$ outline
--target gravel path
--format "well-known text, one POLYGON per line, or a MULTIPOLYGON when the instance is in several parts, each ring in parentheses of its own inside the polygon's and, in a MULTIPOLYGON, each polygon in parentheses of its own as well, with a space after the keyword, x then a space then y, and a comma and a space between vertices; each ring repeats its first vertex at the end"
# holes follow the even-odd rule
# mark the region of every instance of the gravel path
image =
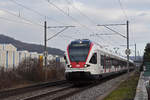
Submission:
POLYGON ((121 84, 119 83, 127 78, 127 74, 124 74, 124 75, 117 77, 101 84, 86 90, 86 91, 81 92, 78 94, 76 94, 66 99, 67 100, 101 100, 101 96, 105 96, 104 95, 109 93, 110 89, 111 91, 112 89, 113 88, 119 84, 121 84))

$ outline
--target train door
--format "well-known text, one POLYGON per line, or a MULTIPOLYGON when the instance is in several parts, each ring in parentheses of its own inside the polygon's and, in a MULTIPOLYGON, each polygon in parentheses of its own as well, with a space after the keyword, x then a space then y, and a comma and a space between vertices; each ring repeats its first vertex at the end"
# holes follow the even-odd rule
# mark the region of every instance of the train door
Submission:
POLYGON ((115 72, 116 70, 115 64, 114 63, 114 59, 112 55, 110 59, 111 61, 111 72, 115 72))
POLYGON ((109 72, 110 70, 110 66, 109 59, 109 55, 106 55, 105 58, 105 66, 106 72, 109 72))
POLYGON ((100 64, 101 62, 101 68, 103 69, 103 73, 107 72, 106 71, 106 61, 105 63, 106 59, 106 56, 104 54, 100 54, 100 60, 101 58, 100 64))
POLYGON ((92 67, 91 67, 95 74, 99 74, 98 63, 99 63, 98 58, 99 60, 98 53, 96 50, 92 55, 92 57, 90 59, 89 63, 90 63, 92 67))
POLYGON ((101 64, 99 63, 101 63, 100 59, 101 59, 100 55, 100 51, 97 51, 97 67, 98 73, 101 73, 102 71, 101 64))
POLYGON ((106 62, 107 64, 108 71, 106 72, 111 72, 111 62, 110 55, 108 55, 107 58, 106 62))
POLYGON ((102 73, 101 72, 100 59, 100 52, 101 51, 97 50, 97 62, 96 69, 98 74, 102 73))

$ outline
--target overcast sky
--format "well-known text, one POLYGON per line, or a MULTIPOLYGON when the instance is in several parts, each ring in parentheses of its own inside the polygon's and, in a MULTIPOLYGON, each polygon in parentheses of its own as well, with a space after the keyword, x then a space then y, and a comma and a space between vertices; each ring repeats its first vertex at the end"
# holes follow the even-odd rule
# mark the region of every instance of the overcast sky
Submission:
MULTIPOLYGON (((101 26, 97 26, 97 24, 125 24, 127 19, 129 21, 130 45, 137 44, 137 49, 140 53, 140 55, 143 55, 143 51, 145 47, 146 43, 150 42, 150 0, 119 0, 103 0, 0 0, 0 34, 3 34, 24 42, 40 44, 44 44, 44 30, 43 26, 46 19, 48 26, 53 26, 72 25, 76 27, 71 27, 66 30, 57 36, 48 41, 48 46, 57 48, 65 50, 67 46, 72 40, 76 39, 80 39, 87 38, 99 43, 100 44, 106 46, 108 48, 113 50, 114 47, 119 47, 119 52, 124 53, 125 47, 119 45, 126 45, 126 39, 105 28, 101 26), (94 35, 96 34, 112 34, 110 35, 94 35)), ((126 35, 126 26, 110 26, 110 28, 122 34, 122 35, 126 35)), ((48 31, 48 38, 52 36, 56 33, 62 30, 64 28, 57 28, 53 29, 51 27, 48 31)), ((132 51, 132 55, 134 55, 134 46, 131 46, 132 51)))

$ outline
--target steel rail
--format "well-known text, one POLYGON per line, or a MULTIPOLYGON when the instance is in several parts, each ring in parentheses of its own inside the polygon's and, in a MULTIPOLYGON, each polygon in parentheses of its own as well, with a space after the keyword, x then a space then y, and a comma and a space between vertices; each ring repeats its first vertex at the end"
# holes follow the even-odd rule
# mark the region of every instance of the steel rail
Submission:
POLYGON ((17 97, 17 95, 25 93, 31 91, 29 92, 34 91, 35 91, 40 89, 48 87, 55 86, 67 83, 67 81, 65 80, 60 80, 62 81, 49 82, 39 83, 24 87, 20 88, 16 88, 2 91, 0 91, 0 98, 8 98, 8 97, 16 95, 17 97))

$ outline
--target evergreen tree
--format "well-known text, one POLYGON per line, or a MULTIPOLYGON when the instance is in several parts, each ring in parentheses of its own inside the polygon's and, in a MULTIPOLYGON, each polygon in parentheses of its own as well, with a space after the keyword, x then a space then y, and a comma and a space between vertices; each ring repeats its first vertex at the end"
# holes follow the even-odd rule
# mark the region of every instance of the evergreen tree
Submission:
POLYGON ((144 61, 150 61, 150 43, 147 43, 146 48, 145 46, 144 58, 143 56, 144 61))

